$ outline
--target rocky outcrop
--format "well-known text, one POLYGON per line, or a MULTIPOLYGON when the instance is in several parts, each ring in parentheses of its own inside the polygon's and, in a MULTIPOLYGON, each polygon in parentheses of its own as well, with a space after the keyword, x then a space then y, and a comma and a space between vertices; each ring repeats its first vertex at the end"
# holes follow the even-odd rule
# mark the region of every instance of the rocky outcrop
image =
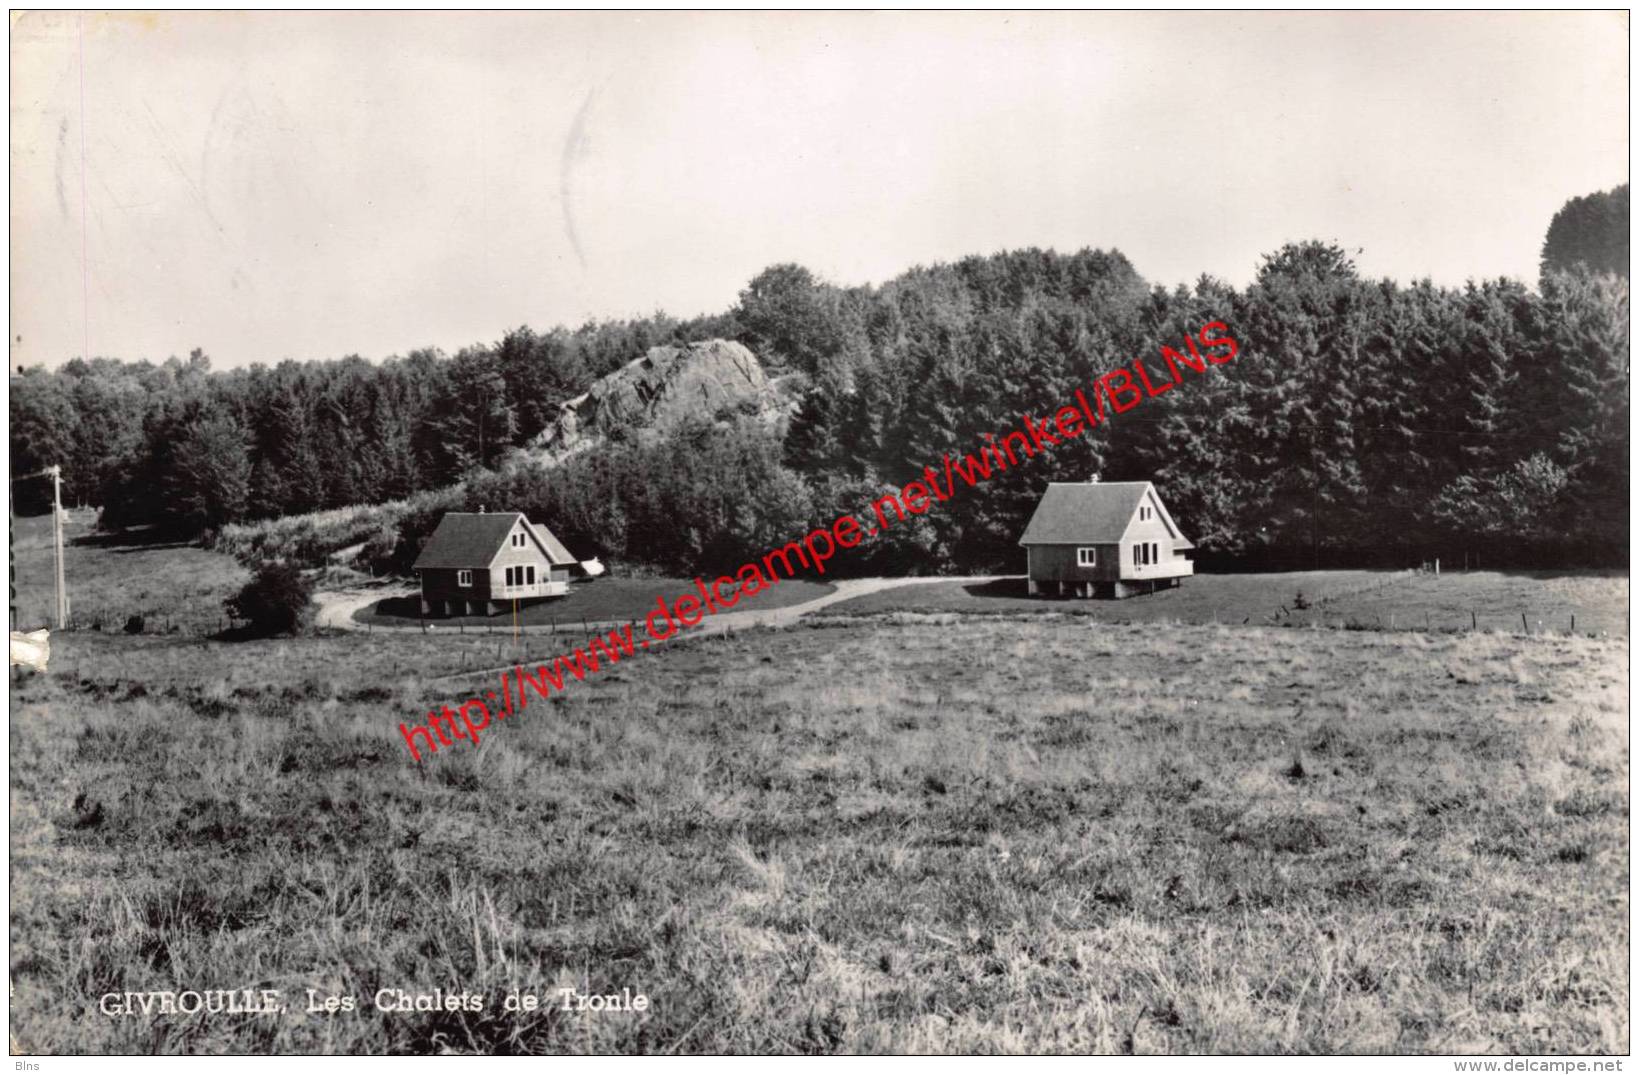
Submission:
POLYGON ((782 385, 768 379, 753 352, 735 341, 712 340, 682 345, 658 346, 595 383, 587 393, 565 403, 554 421, 530 443, 525 452, 533 459, 554 463, 610 439, 659 437, 690 420, 730 420, 735 416, 755 416, 773 425, 787 417, 796 404, 782 385))

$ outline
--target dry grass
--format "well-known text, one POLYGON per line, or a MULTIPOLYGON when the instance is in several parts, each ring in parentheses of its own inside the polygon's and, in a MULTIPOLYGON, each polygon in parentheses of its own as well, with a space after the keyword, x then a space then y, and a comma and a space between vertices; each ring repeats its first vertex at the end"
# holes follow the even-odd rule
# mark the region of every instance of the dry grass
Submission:
POLYGON ((457 693, 424 682, 461 661, 422 636, 288 640, 239 645, 78 634, 54 640, 54 672, 13 692, 11 997, 13 1038, 25 1052, 502 1051, 1624 1052, 1629 1048, 1626 649, 1598 639, 1103 625, 1092 621, 951 617, 945 623, 873 621, 709 639, 654 651, 416 769, 394 727, 457 693), (293 1007, 285 1017, 103 1017, 95 1009, 102 992, 179 987, 278 987, 293 1007), (564 983, 651 995, 647 1014, 503 1013, 500 995, 564 983), (464 987, 487 995, 483 1014, 386 1015, 370 1006, 374 989, 464 987), (362 1010, 332 1017, 299 1012, 306 987, 355 994, 362 1010))

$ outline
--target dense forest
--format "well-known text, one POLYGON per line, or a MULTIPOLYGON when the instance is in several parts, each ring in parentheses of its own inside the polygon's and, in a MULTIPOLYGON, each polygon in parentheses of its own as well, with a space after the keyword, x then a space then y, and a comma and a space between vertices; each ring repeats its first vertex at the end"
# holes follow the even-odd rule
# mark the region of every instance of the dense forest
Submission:
MULTIPOLYGON (((1017 534, 1048 480, 1155 480, 1206 564, 1308 567, 1482 557, 1486 563, 1627 564, 1629 283, 1611 254, 1619 195, 1620 250, 1627 251, 1626 189, 1569 203, 1549 229, 1537 288, 1502 278, 1451 288, 1362 278, 1346 251, 1322 242, 1291 243, 1264 258, 1251 285, 1239 289, 1207 277, 1173 291, 1149 285, 1120 252, 1021 250, 915 269, 876 287, 837 287, 792 264, 765 269, 723 315, 683 322, 661 316, 538 333, 523 327, 452 356, 425 350, 375 363, 355 358, 213 372, 205 354, 158 363, 75 359, 54 372, 28 368, 11 377, 12 473, 62 461, 69 502, 100 506, 105 529, 151 524, 207 536, 230 522, 393 500, 462 482, 446 501, 519 508, 546 522, 582 555, 684 572, 734 565, 916 477, 924 465, 1070 398, 1107 369, 1152 356, 1208 321, 1225 321, 1241 347, 1237 358, 1123 415, 858 549, 851 571, 983 570, 1018 566, 1017 534), (702 422, 659 444, 624 439, 551 469, 504 464, 511 449, 540 432, 565 400, 656 344, 721 337, 745 342, 773 372, 800 374, 803 401, 786 428, 702 422)), ((400 565, 436 514, 405 515, 400 565)), ((40 510, 40 482, 15 486, 18 511, 40 510)))

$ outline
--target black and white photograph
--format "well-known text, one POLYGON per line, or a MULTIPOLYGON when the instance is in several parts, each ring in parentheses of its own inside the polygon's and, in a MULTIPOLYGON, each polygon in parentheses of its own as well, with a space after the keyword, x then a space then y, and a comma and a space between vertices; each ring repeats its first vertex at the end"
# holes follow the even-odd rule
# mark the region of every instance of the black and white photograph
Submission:
POLYGON ((9 57, 9 336, 8 1041, 18 1072, 110 1057, 1163 1055, 1168 1070, 1222 1067, 1228 1057, 1327 1057, 1354 1071, 1621 1073, 1631 1051, 1629 10, 1004 11, 11 11, 9 57))

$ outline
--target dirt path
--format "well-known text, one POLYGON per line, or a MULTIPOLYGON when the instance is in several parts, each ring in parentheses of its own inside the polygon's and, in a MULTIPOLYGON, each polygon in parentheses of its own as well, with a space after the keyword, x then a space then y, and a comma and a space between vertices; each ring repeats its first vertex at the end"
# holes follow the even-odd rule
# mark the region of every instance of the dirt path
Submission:
MULTIPOLYGON (((884 590, 906 586, 946 582, 981 583, 992 581, 997 576, 977 576, 967 577, 934 576, 930 577, 853 579, 837 581, 833 592, 812 600, 789 606, 721 613, 711 616, 692 633, 697 634, 759 626, 788 626, 801 617, 837 603, 884 590)), ((377 601, 398 597, 413 596, 417 591, 412 587, 399 585, 348 589, 316 593, 313 598, 318 607, 316 622, 319 627, 343 630, 364 630, 366 625, 354 619, 355 614, 377 601)), ((420 625, 390 626, 377 624, 370 629, 374 632, 422 632, 420 625)), ((588 624, 595 631, 623 625, 626 621, 602 621, 588 624)))
MULTIPOLYGON (((693 637, 763 626, 782 627, 791 625, 804 616, 841 602, 884 590, 907 586, 952 582, 979 584, 992 581, 999 576, 977 576, 965 577, 935 576, 931 577, 850 579, 837 582, 833 592, 812 600, 789 606, 721 613, 710 616, 697 627, 681 632, 675 638, 693 637)), ((380 600, 413 595, 417 590, 404 586, 357 588, 317 593, 314 598, 318 606, 317 625, 326 628, 355 631, 364 630, 366 626, 353 618, 357 612, 380 600)), ((371 631, 422 633, 421 626, 394 626, 374 625, 371 631)), ((586 625, 594 633, 624 626, 627 621, 601 621, 586 625)), ((460 678, 487 674, 492 670, 472 670, 439 679, 460 678)))
MULTIPOLYGON (((323 628, 345 630, 364 630, 366 625, 354 619, 355 614, 376 602, 392 598, 412 596, 418 592, 415 587, 403 585, 361 587, 315 593, 313 599, 318 608, 314 625, 323 628)), ((378 626, 371 630, 420 632, 420 627, 398 627, 378 626)))
POLYGON ((736 630, 752 626, 788 626, 801 617, 837 603, 884 590, 915 585, 946 582, 981 583, 992 581, 993 576, 955 577, 935 576, 931 577, 854 579, 839 581, 832 593, 813 600, 795 605, 765 610, 751 610, 718 614, 702 625, 702 629, 710 627, 716 630, 736 630))

